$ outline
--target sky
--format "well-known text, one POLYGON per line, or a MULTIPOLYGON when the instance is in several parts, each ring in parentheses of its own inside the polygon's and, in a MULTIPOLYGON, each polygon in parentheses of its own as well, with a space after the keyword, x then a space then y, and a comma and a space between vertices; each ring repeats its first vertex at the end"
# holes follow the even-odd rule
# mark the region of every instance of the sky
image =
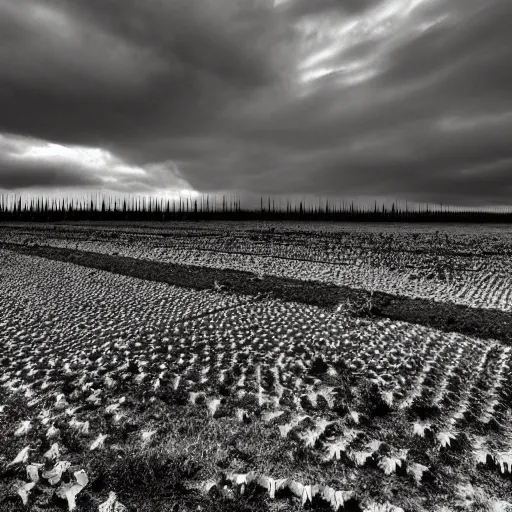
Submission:
POLYGON ((275 194, 375 198, 395 198, 458 205, 510 204, 512 185, 512 2, 507 0, 0 0, 0 189, 11 193, 103 190, 118 193, 162 194, 166 192, 233 193, 246 197, 275 194))

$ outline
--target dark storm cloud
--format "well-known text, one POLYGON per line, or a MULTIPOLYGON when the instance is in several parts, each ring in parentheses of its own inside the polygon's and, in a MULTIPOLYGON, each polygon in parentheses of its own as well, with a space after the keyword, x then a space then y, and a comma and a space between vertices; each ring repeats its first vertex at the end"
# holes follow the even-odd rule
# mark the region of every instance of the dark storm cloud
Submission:
POLYGON ((412 199, 461 203, 493 203, 507 201, 512 183, 512 152, 508 134, 512 132, 511 84, 512 38, 509 28, 512 4, 499 0, 326 0, 310 1, 232 0, 203 1, 65 0, 0 0, 0 133, 29 137, 40 145, 47 141, 69 147, 101 148, 107 157, 80 167, 76 150, 72 158, 47 154, 39 166, 18 149, 16 159, 0 147, 0 188, 113 186, 120 191, 148 190, 176 185, 204 191, 235 190, 250 193, 374 195, 407 196, 412 199))
POLYGON ((240 36, 229 33, 230 23, 191 6, 201 3, 182 0, 168 3, 156 0, 140 3, 111 0, 89 0, 85 2, 39 2, 32 0, 21 3, 0 0, 4 8, 0 30, 2 41, 1 66, 7 71, 2 74, 0 129, 71 142, 97 144, 138 140, 158 135, 166 136, 208 129, 209 122, 232 96, 271 81, 272 68, 266 55, 240 36))
POLYGON ((0 187, 8 190, 15 189, 20 189, 36 187, 43 188, 82 187, 98 187, 104 184, 100 181, 91 176, 78 175, 74 172, 70 170, 44 164, 43 166, 39 165, 27 166, 26 165, 20 166, 15 165, 4 168, 0 167, 0 187))

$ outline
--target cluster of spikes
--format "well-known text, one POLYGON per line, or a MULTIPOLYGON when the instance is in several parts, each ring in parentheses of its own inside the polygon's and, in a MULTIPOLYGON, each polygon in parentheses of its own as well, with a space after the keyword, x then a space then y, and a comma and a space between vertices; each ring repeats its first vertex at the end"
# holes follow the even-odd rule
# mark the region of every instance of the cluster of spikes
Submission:
POLYGON ((418 204, 410 205, 407 200, 398 200, 392 203, 361 205, 355 202, 332 198, 319 198, 307 199, 295 197, 289 198, 261 197, 259 208, 243 203, 241 197, 234 195, 199 195, 195 193, 188 196, 181 195, 166 199, 149 196, 136 196, 120 197, 104 195, 75 198, 24 197, 7 194, 0 195, 0 221, 119 220, 185 220, 193 218, 200 220, 229 219, 236 220, 331 220, 337 221, 350 220, 358 221, 455 222, 510 222, 512 218, 512 210, 508 208, 492 208, 478 209, 467 207, 451 207, 440 204, 418 204))

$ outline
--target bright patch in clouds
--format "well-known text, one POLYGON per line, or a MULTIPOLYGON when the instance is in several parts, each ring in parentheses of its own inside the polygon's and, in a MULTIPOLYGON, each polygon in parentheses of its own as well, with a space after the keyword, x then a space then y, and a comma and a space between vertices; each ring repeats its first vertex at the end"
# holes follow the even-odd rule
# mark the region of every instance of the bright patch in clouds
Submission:
POLYGON ((351 16, 342 11, 317 14, 313 12, 297 22, 297 29, 302 35, 304 53, 298 66, 300 81, 304 83, 337 75, 340 86, 351 86, 373 78, 377 75, 388 50, 408 37, 410 32, 416 31, 423 32, 447 19, 448 15, 438 16, 426 21, 421 17, 414 19, 415 11, 430 0, 392 0, 376 4, 376 6, 351 16))
MULTIPOLYGON (((12 156, 21 160, 32 160, 39 161, 46 160, 55 162, 61 164, 75 165, 86 168, 91 172, 100 174, 108 169, 113 175, 126 175, 145 176, 147 172, 140 168, 127 165, 107 151, 99 148, 89 148, 77 146, 66 147, 58 144, 47 143, 38 145, 36 144, 28 147, 24 152, 16 153, 12 156)), ((115 176, 108 176, 109 180, 115 179, 115 176)))
MULTIPOLYGON (((0 162, 17 170, 18 177, 0 173, 0 188, 12 189, 23 188, 24 172, 32 175, 33 180, 37 183, 39 174, 41 178, 53 177, 52 187, 62 187, 78 185, 83 186, 88 184, 92 187, 105 187, 120 191, 131 191, 126 188, 126 183, 137 183, 142 190, 151 190, 159 184, 164 193, 184 191, 190 192, 192 189, 180 174, 178 167, 172 161, 142 167, 129 164, 105 149, 79 146, 66 146, 34 139, 0 134, 0 162)), ((38 186, 45 186, 42 179, 38 186)))

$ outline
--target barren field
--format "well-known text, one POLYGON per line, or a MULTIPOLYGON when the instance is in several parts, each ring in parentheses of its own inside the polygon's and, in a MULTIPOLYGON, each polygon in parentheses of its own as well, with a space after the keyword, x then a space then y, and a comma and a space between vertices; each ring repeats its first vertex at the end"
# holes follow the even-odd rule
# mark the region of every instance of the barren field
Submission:
POLYGON ((0 225, 0 510, 159 511, 215 510, 220 511, 325 510, 402 511, 512 511, 512 397, 511 392, 512 230, 504 227, 388 226, 309 224, 241 224, 178 223, 172 224, 0 225))

